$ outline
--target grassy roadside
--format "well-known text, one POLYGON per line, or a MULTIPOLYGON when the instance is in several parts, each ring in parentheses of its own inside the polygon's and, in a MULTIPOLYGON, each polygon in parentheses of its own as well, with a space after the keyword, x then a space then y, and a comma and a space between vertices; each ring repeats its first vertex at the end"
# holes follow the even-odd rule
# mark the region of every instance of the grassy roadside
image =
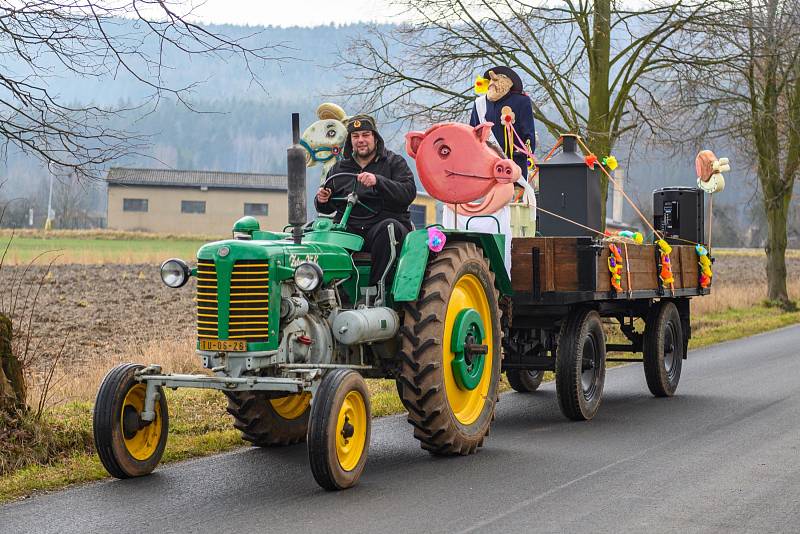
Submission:
MULTIPOLYGON (((98 459, 91 450, 91 402, 74 402, 50 410, 46 416, 52 424, 71 435, 73 446, 61 453, 58 459, 45 466, 31 465, 0 478, 0 503, 29 495, 35 492, 59 489, 68 485, 101 479, 107 476, 98 459)), ((222 395, 211 391, 180 390, 167 392, 171 424, 169 442, 162 462, 167 463, 222 452, 243 446, 238 433, 232 427, 230 418, 225 413, 225 401, 222 395)), ((698 315, 693 323, 694 335, 689 348, 698 348, 771 330, 800 322, 800 312, 783 313, 776 309, 761 306, 745 309, 735 309, 698 315)), ((395 390, 394 382, 387 380, 370 380, 372 410, 375 417, 404 412, 395 390)), ((504 380, 503 390, 509 389, 504 380)))

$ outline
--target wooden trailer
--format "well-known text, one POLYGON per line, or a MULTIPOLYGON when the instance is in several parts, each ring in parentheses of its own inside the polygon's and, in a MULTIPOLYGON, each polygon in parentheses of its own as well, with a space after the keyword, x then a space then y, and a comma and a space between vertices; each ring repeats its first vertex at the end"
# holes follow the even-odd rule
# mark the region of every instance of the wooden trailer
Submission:
POLYGON ((670 257, 674 282, 666 286, 660 279, 661 258, 658 246, 616 243, 622 256, 621 291, 612 289, 608 260, 610 252, 608 244, 589 237, 535 237, 513 239, 511 279, 514 292, 504 344, 503 367, 513 388, 522 392, 536 390, 545 371, 555 371, 558 402, 564 415, 575 420, 591 419, 597 412, 602 396, 607 361, 642 361, 648 386, 655 396, 672 396, 677 388, 691 333, 689 301, 691 297, 709 294, 711 289, 700 287, 698 257, 693 245, 672 245, 670 257), (628 343, 607 344, 604 327, 615 321, 628 343), (642 358, 610 358, 606 354, 613 351, 642 352, 642 358), (644 330, 637 329, 633 321, 638 318, 644 319, 644 330))

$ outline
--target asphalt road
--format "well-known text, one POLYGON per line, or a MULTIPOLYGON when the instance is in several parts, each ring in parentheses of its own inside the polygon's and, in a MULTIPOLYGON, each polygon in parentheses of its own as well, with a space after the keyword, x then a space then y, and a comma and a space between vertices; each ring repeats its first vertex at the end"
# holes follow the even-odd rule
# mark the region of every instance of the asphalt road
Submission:
POLYGON ((800 330, 799 326, 695 351, 685 363, 677 397, 657 400, 648 393, 641 366, 633 365, 608 371, 603 405, 593 422, 568 422, 559 413, 552 383, 533 395, 503 394, 491 435, 478 455, 458 458, 435 458, 420 450, 403 415, 375 420, 368 466, 356 489, 330 494, 317 487, 308 468, 305 445, 277 450, 249 449, 160 468, 149 477, 126 481, 105 481, 0 506, 0 532, 106 533, 149 532, 593 532, 800 532, 800 330))

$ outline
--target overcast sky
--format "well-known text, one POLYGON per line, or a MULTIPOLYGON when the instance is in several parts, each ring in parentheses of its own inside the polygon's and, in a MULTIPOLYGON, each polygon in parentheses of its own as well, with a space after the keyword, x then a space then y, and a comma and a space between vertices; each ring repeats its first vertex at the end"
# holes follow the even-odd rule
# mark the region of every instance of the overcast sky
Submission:
POLYGON ((385 0, 366 1, 362 0, 257 0, 207 0, 202 5, 200 1, 195 2, 194 16, 201 21, 208 23, 226 23, 246 25, 301 26, 314 26, 332 23, 339 24, 369 21, 383 22, 398 21, 396 12, 389 7, 389 2, 385 0))

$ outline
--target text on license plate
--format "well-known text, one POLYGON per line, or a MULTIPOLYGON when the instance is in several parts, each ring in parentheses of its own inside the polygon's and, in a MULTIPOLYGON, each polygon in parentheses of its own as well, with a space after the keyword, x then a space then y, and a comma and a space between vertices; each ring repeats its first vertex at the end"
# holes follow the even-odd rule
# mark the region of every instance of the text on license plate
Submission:
POLYGON ((248 350, 246 341, 241 340, 216 340, 200 339, 200 350, 214 351, 239 352, 248 350))

